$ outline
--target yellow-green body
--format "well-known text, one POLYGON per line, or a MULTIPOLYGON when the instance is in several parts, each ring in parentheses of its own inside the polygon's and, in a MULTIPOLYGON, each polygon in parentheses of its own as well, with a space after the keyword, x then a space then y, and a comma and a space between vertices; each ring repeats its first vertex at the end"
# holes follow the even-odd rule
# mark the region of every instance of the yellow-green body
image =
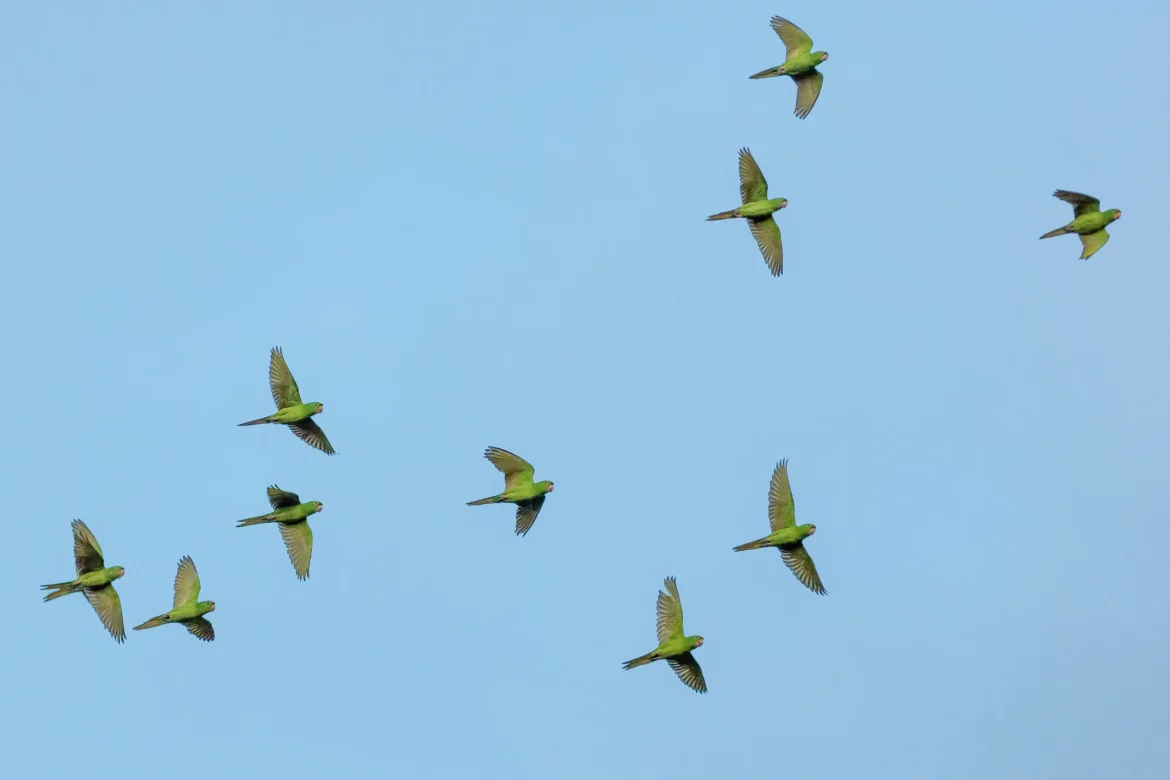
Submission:
POLYGON ((203 641, 213 641, 215 637, 213 625, 203 616, 215 611, 216 605, 211 601, 199 601, 201 583, 195 566, 190 556, 184 556, 179 563, 174 583, 174 597, 172 610, 154 617, 135 627, 134 630, 143 630, 163 625, 176 623, 184 626, 190 634, 203 641))
POLYGON ((74 580, 43 585, 42 590, 54 590, 44 598, 45 603, 72 593, 83 593, 112 637, 120 643, 126 640, 120 598, 112 583, 126 573, 122 566, 106 567, 104 561, 104 555, 96 538, 82 520, 74 520, 72 524, 76 576, 74 580))

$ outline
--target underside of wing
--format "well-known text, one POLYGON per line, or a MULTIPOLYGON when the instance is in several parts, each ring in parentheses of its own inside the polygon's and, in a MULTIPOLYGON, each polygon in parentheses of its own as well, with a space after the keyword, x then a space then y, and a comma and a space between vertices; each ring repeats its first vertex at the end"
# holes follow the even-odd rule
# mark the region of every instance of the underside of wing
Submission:
POLYGON ((1079 217, 1085 214, 1100 212, 1100 203, 1098 199, 1091 196, 1076 192, 1061 190, 1056 190, 1053 196, 1073 206, 1074 210, 1074 217, 1079 217))
POLYGON ((767 200, 768 185, 764 176, 749 149, 745 147, 739 151, 739 172, 741 200, 744 204, 757 201, 767 200))
POLYGON ((81 519, 72 521, 72 527, 74 539, 74 551, 76 571, 78 576, 90 572, 104 569, 104 559, 100 546, 92 533, 81 519))
POLYGON ((201 640, 210 642, 214 640, 215 636, 213 626, 208 620, 203 617, 197 617, 189 620, 184 621, 184 625, 191 634, 201 640))
POLYGON ((794 112, 797 117, 802 119, 806 118, 819 98, 823 82, 823 74, 814 68, 814 69, 793 77, 797 87, 796 105, 794 112))
POLYGON ((488 447, 485 451, 484 457, 490 461, 497 469, 505 475, 506 490, 519 485, 525 485, 533 482, 534 467, 524 459, 508 451, 495 447, 488 447))
POLYGON ((299 579, 303 580, 308 578, 312 551, 313 537, 311 529, 307 521, 302 521, 295 523, 279 523, 280 532, 284 541, 289 558, 299 579))
POLYGON ((787 460, 783 459, 775 467, 770 484, 768 504, 768 512, 771 530, 774 533, 784 528, 795 527, 794 505, 787 470, 787 460))
POLYGON ((546 495, 541 495, 532 499, 517 503, 516 518, 516 526, 515 533, 522 536, 526 535, 534 523, 546 499, 546 495))
POLYGON ((278 410, 287 407, 298 405, 302 403, 298 387, 288 367, 280 347, 276 347, 271 350, 269 378, 271 394, 278 410))
POLYGON ((87 588, 84 592, 87 599, 110 634, 119 642, 123 642, 125 638, 125 631, 120 598, 112 585, 107 585, 99 588, 87 588))
POLYGON ((174 583, 174 598, 173 607, 178 608, 182 606, 193 605, 198 601, 201 586, 196 568, 190 556, 185 556, 180 560, 174 583))
POLYGON ((784 545, 779 548, 781 552, 784 562, 801 583, 818 595, 825 595, 826 591, 824 587, 811 557, 802 543, 798 543, 794 545, 784 545))
POLYGON ((311 419, 305 419, 286 426, 301 440, 326 454, 333 455, 335 451, 320 427, 311 419))
POLYGON ((811 53, 813 45, 812 39, 799 27, 787 20, 779 16, 773 16, 770 21, 770 25, 780 38, 786 47, 786 60, 798 55, 811 53))
POLYGON ((1083 246, 1083 251, 1080 259, 1087 259, 1103 247, 1108 241, 1110 237, 1106 230, 1103 228, 1091 234, 1080 234, 1079 237, 1083 246))
POLYGON ((667 659, 670 666, 682 682, 695 691, 701 693, 707 692, 707 686, 701 668, 691 653, 687 652, 681 655, 667 659))
POLYGON ((772 216, 759 219, 747 219, 748 225, 770 272, 774 276, 780 276, 783 272, 783 251, 781 234, 778 224, 772 216))
POLYGON ((298 495, 294 493, 281 490, 277 485, 272 485, 267 488, 267 493, 268 499, 273 510, 295 506, 301 503, 298 495))

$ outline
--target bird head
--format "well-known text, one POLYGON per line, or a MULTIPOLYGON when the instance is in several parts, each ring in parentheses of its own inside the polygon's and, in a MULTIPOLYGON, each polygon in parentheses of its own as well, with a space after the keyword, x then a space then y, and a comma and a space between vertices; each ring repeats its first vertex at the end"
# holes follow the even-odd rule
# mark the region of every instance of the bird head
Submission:
POLYGON ((323 511, 323 502, 317 501, 313 503, 315 504, 314 513, 323 511))
POLYGON ((783 208, 787 207, 789 201, 785 198, 780 198, 779 201, 779 208, 783 209, 783 208))
POLYGON ((696 636, 695 639, 695 646, 698 647, 703 645, 704 641, 703 637, 701 636, 696 636))
POLYGON ((1122 213, 1119 209, 1113 209, 1111 219, 1116 220, 1120 218, 1122 213))
POLYGON ((554 484, 551 480, 547 484, 546 493, 551 493, 554 489, 554 484))
POLYGON ((830 55, 826 52, 821 52, 820 55, 820 62, 823 62, 828 60, 830 55))
POLYGON ((316 414, 319 414, 323 412, 323 408, 324 408, 322 403, 317 403, 316 406, 316 414))
POLYGON ((208 602, 208 607, 207 612, 211 612, 215 611, 216 607, 215 602, 211 601, 213 602, 208 602))
POLYGON ((808 528, 808 536, 809 536, 813 535, 816 531, 816 526, 811 524, 808 528))
POLYGON ((124 567, 119 566, 115 568, 115 577, 120 578, 124 575, 125 571, 124 567))

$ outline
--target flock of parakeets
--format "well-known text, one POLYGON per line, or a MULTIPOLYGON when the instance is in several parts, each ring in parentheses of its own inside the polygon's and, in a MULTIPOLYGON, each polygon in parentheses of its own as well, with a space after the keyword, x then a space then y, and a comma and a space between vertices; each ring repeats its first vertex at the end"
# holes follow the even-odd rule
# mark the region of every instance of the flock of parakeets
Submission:
MULTIPOLYGON (((121 566, 107 567, 98 540, 81 520, 72 521, 76 579, 44 586, 46 602, 77 591, 84 594, 111 635, 120 643, 125 639, 121 602, 112 582, 125 574, 121 566)), ((734 552, 775 547, 796 578, 813 593, 827 594, 804 541, 817 530, 814 524, 797 525, 786 463, 783 459, 773 471, 768 499, 769 535, 735 547, 734 552)), ((782 235, 773 215, 789 203, 785 198, 769 198, 767 180, 747 148, 739 152, 740 207, 707 217, 709 221, 744 217, 773 276, 783 273, 782 235)), ((707 690, 703 673, 692 652, 703 644, 703 637, 685 635, 682 605, 675 578, 668 577, 657 601, 657 649, 623 664, 626 670, 665 659, 683 683, 701 694, 707 690)), ((272 349, 268 381, 277 412, 239 425, 278 424, 287 426, 300 440, 331 456, 335 451, 313 417, 324 410, 320 402, 304 403, 280 348, 272 349)), ((814 50, 810 36, 787 20, 775 15, 770 24, 787 49, 784 63, 753 74, 751 80, 789 75, 797 87, 795 115, 802 120, 808 116, 820 96, 824 76, 816 67, 828 59, 828 53, 814 50)), ((534 466, 509 451, 489 446, 484 455, 505 477, 504 492, 468 503, 472 506, 501 503, 516 504, 516 535, 524 536, 530 531, 554 485, 552 481, 534 481, 534 466)), ((314 538, 307 519, 324 508, 320 501, 302 502, 298 495, 271 485, 267 491, 272 512, 238 521, 237 528, 276 522, 298 579, 307 579, 314 538)), ((213 601, 199 601, 201 582, 191 557, 181 558, 175 579, 172 609, 135 626, 135 631, 177 622, 202 641, 214 640, 214 629, 205 616, 216 609, 213 601)), ((1074 206, 1074 220, 1039 237, 1043 239, 1075 232, 1083 244, 1082 259, 1088 259, 1110 240, 1106 227, 1122 216, 1119 209, 1101 211, 1098 199, 1076 192, 1056 190, 1054 196, 1074 206)))

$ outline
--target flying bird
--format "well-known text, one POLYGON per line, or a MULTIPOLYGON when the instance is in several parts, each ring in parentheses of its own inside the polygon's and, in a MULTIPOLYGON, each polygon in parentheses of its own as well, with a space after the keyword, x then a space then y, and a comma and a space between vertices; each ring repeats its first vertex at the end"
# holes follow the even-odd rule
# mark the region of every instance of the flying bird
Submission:
POLYGON ((199 601, 201 585, 198 573, 190 556, 184 556, 179 562, 174 584, 173 610, 157 616, 135 627, 134 630, 143 630, 174 622, 183 625, 190 634, 203 641, 213 641, 215 637, 213 626, 204 616, 216 609, 214 601, 199 601))
POLYGON ((278 523, 290 560, 299 579, 304 580, 308 578, 313 541, 312 531, 306 519, 324 508, 321 501, 302 502, 297 494, 284 491, 274 485, 267 488, 267 495, 273 511, 268 514, 238 521, 237 528, 268 523, 278 523))
POLYGON ((707 693, 707 687, 701 668, 691 652, 705 642, 702 636, 685 636, 683 624, 683 611, 675 577, 666 577, 664 582, 667 592, 659 591, 657 601, 657 616, 656 627, 659 644, 654 651, 624 663, 623 669, 630 669, 664 659, 684 684, 700 693, 707 693))
POLYGON ((517 506, 515 531, 517 535, 525 536, 532 526, 541 510, 547 495, 553 491, 554 483, 548 480, 533 482, 534 467, 524 459, 508 451, 494 447, 488 447, 483 455, 505 476, 505 491, 499 494, 467 503, 468 506, 502 503, 511 503, 517 506))
POLYGON ((239 426, 248 426, 266 423, 282 424, 287 426, 299 439, 329 455, 336 454, 322 430, 311 418, 323 411, 323 404, 319 402, 303 403, 297 384, 288 367, 280 347, 271 349, 269 376, 270 390, 278 411, 271 415, 239 424, 239 426))
POLYGON ((75 564, 77 577, 72 581, 43 585, 41 590, 55 590, 43 598, 46 602, 76 592, 82 592, 93 608, 112 637, 121 644, 125 639, 125 634, 120 597, 111 583, 126 573, 122 566, 106 567, 101 547, 92 533, 80 519, 72 520, 75 564))
POLYGON ((783 272, 783 253, 780 230, 772 214, 789 205, 786 198, 768 199, 768 183, 748 148, 739 150, 739 174, 742 205, 735 209, 708 216, 707 221, 741 218, 747 219, 748 225, 773 276, 780 276, 783 272))
POLYGON ((781 460, 775 468, 770 485, 768 510, 771 532, 768 536, 734 547, 734 552, 772 547, 779 548, 784 562, 801 583, 817 594, 826 595, 826 591, 810 555, 802 542, 816 531, 816 526, 811 524, 797 525, 795 519, 794 505, 787 470, 787 460, 781 460))
POLYGON ((784 18, 774 15, 770 21, 772 28, 780 38, 786 47, 786 60, 781 65, 761 71, 748 78, 759 79, 786 75, 791 77, 797 86, 797 94, 794 114, 801 119, 806 118, 816 103, 822 87, 823 74, 815 67, 829 58, 828 53, 823 51, 813 51, 813 41, 803 30, 784 18))
POLYGON ((1039 238, 1044 239, 1071 233, 1077 233, 1084 248, 1080 258, 1086 260, 1103 247, 1111 236, 1104 228, 1121 217, 1121 211, 1113 208, 1103 212, 1100 209, 1100 200, 1091 196, 1071 191, 1057 190, 1052 194, 1057 198, 1072 205, 1074 210, 1074 219, 1064 226, 1044 234, 1039 238))

